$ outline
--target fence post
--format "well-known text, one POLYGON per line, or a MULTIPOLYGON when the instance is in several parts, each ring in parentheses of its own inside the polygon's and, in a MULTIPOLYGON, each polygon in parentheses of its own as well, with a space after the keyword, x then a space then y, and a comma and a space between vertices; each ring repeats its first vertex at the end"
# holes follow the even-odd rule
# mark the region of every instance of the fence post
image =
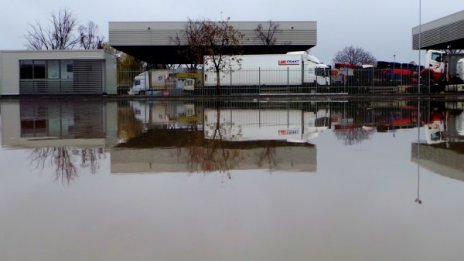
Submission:
POLYGON ((376 68, 372 67, 372 78, 371 76, 372 84, 372 88, 374 88, 375 84, 375 69, 376 68))
POLYGON ((289 93, 290 83, 290 77, 289 73, 290 71, 288 66, 287 68, 287 93, 289 93))
POLYGON ((304 60, 302 60, 301 76, 301 87, 302 91, 304 87, 304 81, 305 71, 305 67, 304 60))
POLYGON ((261 82, 261 67, 259 67, 258 70, 258 94, 262 93, 260 92, 261 82))
POLYGON ((348 79, 349 71, 349 67, 348 69, 349 64, 346 64, 346 72, 345 81, 345 85, 344 92, 346 93, 348 81, 349 77, 348 79))
POLYGON ((429 75, 428 78, 428 93, 430 93, 431 87, 431 70, 428 70, 429 75))

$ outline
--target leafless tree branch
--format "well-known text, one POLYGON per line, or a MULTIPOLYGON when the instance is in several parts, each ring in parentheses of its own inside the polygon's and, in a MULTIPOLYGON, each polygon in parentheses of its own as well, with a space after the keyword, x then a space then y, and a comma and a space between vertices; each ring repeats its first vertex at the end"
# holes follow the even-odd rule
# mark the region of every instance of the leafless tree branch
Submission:
POLYGON ((341 63, 357 65, 369 64, 373 64, 372 65, 376 63, 376 58, 369 52, 364 50, 363 48, 351 46, 347 46, 342 50, 337 52, 337 53, 333 61, 335 63, 341 63))

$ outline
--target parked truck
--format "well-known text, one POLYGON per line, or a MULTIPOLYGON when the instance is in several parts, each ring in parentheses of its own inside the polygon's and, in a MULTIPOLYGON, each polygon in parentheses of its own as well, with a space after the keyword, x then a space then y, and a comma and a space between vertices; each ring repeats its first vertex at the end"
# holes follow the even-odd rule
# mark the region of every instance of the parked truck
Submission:
POLYGON ((426 54, 425 69, 421 73, 422 79, 428 81, 430 85, 435 89, 431 91, 437 91, 441 90, 450 91, 464 91, 464 54, 448 54, 442 51, 434 50, 428 50, 426 54))
POLYGON ((166 69, 162 69, 160 70, 153 70, 145 71, 141 73, 134 78, 134 82, 131 88, 128 93, 130 95, 140 95, 160 93, 167 92, 173 89, 189 91, 194 91, 195 82, 196 74, 192 73, 182 72, 176 72, 172 70, 166 69))
MULTIPOLYGON (((319 59, 311 55, 305 51, 299 52, 291 52, 284 54, 237 55, 224 57, 224 60, 228 63, 225 69, 219 72, 220 81, 219 82, 221 86, 287 86, 292 85, 296 86, 311 85, 315 86, 319 85, 326 86, 330 85, 330 67, 320 62, 319 59)), ((204 57, 204 86, 216 86, 218 83, 217 74, 213 66, 213 61, 211 57, 204 57)))

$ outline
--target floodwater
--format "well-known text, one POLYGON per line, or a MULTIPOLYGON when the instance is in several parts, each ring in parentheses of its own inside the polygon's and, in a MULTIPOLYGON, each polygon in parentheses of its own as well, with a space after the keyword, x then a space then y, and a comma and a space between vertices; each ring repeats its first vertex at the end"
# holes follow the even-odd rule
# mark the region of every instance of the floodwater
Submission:
POLYGON ((37 260, 283 260, 464 260, 464 101, 448 99, 435 101, 423 99, 344 100, 340 98, 308 100, 259 99, 227 101, 188 100, 153 100, 37 99, 0 100, 0 261, 37 260))

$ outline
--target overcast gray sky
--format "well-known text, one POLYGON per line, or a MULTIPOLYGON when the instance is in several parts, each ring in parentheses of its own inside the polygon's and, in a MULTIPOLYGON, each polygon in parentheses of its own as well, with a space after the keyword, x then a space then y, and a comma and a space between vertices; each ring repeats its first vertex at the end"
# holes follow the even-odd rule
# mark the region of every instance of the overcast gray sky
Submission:
MULTIPOLYGON (((184 21, 188 18, 195 19, 208 19, 215 20, 228 17, 232 20, 243 21, 318 21, 318 43, 311 53, 330 65, 336 52, 349 45, 359 46, 370 52, 379 60, 393 61, 393 55, 396 55, 396 61, 407 62, 418 59, 418 52, 412 50, 411 29, 419 24, 419 0, 391 0, 387 1, 369 0, 290 0, 282 1, 260 0, 236 0, 232 1, 190 0, 165 1, 121 0, 104 1, 90 0, 16 0, 3 3, 0 12, 0 50, 12 50, 25 49, 25 34, 30 24, 36 21, 46 23, 51 14, 61 9, 68 9, 77 17, 80 23, 85 23, 91 20, 98 24, 100 31, 108 40, 108 21, 184 21)), ((423 23, 464 10, 464 0, 422 0, 422 19, 423 23)))

